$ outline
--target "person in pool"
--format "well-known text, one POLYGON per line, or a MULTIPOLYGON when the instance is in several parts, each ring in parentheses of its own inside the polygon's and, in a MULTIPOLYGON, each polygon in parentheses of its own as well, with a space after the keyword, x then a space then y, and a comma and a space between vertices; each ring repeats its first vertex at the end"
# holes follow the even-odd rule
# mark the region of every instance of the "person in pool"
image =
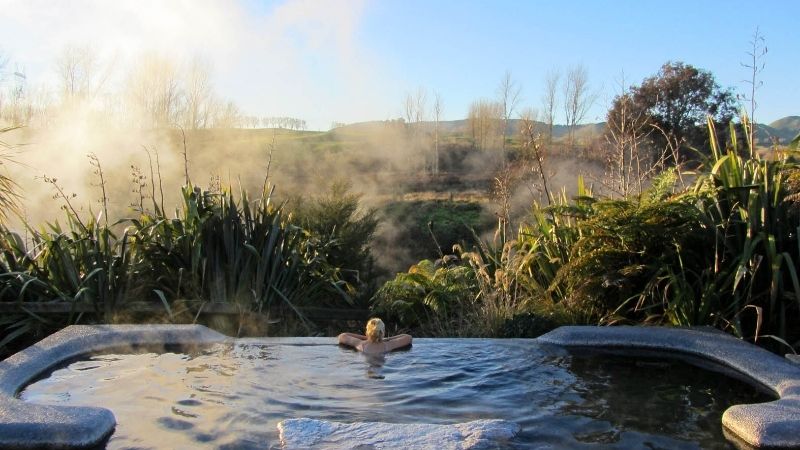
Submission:
POLYGON ((382 320, 378 318, 372 318, 367 322, 366 329, 366 336, 353 333, 341 333, 338 337, 338 343, 342 345, 346 345, 368 354, 381 354, 389 352, 393 350, 411 345, 412 341, 412 336, 407 334, 401 334, 387 338, 385 338, 385 326, 382 320))

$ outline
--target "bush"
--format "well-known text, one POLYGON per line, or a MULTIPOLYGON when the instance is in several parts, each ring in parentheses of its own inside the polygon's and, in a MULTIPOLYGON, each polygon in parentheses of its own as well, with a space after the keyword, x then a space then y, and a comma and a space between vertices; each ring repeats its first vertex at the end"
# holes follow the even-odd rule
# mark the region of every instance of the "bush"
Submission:
POLYGON ((308 232, 313 239, 328 242, 326 249, 327 262, 338 270, 342 279, 346 281, 356 289, 355 295, 368 299, 374 292, 375 268, 370 246, 379 223, 376 209, 372 208, 362 210, 360 206, 360 195, 351 193, 349 185, 342 182, 336 182, 331 185, 328 194, 306 200, 299 198, 295 200, 292 221, 308 232))
POLYGON ((372 309, 375 314, 395 323, 398 327, 419 330, 421 334, 444 335, 469 335, 471 328, 465 325, 478 289, 474 275, 470 268, 458 265, 437 267, 429 260, 424 260, 413 266, 405 273, 400 273, 392 280, 387 281, 378 291, 372 299, 372 309))

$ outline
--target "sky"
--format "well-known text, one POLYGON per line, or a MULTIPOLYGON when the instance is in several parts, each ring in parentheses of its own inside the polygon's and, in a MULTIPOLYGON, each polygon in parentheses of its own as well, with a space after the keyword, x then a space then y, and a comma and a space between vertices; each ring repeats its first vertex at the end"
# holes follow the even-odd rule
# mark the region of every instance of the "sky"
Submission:
POLYGON ((55 86, 54 61, 66 45, 90 45, 103 61, 112 62, 116 73, 125 73, 143 52, 156 52, 181 62, 196 58, 210 62, 217 93, 235 102, 245 113, 262 116, 290 116, 307 120, 311 129, 327 129, 333 121, 346 123, 401 118, 403 98, 420 87, 442 96, 445 120, 464 119, 471 102, 479 98, 493 98, 506 71, 522 86, 522 107, 540 108, 546 74, 582 65, 588 70, 590 86, 597 98, 584 122, 601 122, 614 96, 621 91, 622 80, 627 87, 655 74, 666 61, 681 61, 712 72, 721 86, 748 92, 749 69, 744 67, 756 28, 764 37, 768 51, 757 97, 756 120, 765 123, 800 112, 800 90, 796 85, 800 39, 796 25, 800 12, 800 1, 693 1, 647 2, 624 0, 553 2, 536 1, 420 0, 233 0, 221 1, 199 0, 0 0, 0 52, 9 62, 5 71, 23 69, 31 86, 55 86))

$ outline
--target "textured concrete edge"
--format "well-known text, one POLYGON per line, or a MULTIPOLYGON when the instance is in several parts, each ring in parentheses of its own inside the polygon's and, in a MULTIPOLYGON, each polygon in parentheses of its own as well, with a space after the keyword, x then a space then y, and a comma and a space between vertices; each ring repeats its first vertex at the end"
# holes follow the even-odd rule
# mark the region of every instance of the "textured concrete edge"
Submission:
POLYGON ((723 413, 722 423, 727 435, 733 434, 740 441, 755 447, 778 448, 800 448, 800 366, 756 346, 720 332, 701 329, 623 326, 617 327, 568 326, 559 328, 537 338, 539 342, 570 348, 582 348, 619 353, 635 354, 644 352, 680 359, 696 364, 706 361, 711 364, 699 364, 712 370, 732 371, 743 379, 770 390, 781 398, 764 404, 734 405, 723 413))
POLYGON ((171 345, 190 346, 225 342, 231 338, 199 325, 79 325, 68 327, 13 355, 0 363, 0 448, 78 448, 98 445, 113 432, 116 422, 112 412, 104 408, 53 406, 27 403, 16 398, 17 393, 33 380, 65 361, 86 354, 117 349, 157 348, 171 345))

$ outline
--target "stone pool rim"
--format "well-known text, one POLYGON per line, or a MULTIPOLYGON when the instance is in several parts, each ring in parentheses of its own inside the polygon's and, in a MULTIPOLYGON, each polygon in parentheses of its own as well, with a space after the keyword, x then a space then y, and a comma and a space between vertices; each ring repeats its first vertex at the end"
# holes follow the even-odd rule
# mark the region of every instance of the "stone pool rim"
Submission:
MULTIPOLYGON (((742 379, 776 395, 778 399, 767 403, 734 405, 725 411, 722 418, 723 429, 729 439, 756 447, 781 448, 800 448, 800 365, 758 347, 715 330, 635 326, 600 327, 592 326, 564 326, 530 341, 562 347, 574 352, 595 351, 634 356, 643 355, 677 359, 742 379)), ((17 397, 18 393, 33 381, 65 362, 84 355, 126 348, 154 348, 168 346, 188 346, 230 342, 234 339, 199 325, 72 325, 0 362, 0 448, 76 448, 97 446, 112 434, 116 423, 113 413, 106 408, 45 405, 24 402, 17 397)), ((335 338, 316 338, 314 342, 335 344, 335 338)), ((273 343, 290 342, 279 338, 273 343)))

